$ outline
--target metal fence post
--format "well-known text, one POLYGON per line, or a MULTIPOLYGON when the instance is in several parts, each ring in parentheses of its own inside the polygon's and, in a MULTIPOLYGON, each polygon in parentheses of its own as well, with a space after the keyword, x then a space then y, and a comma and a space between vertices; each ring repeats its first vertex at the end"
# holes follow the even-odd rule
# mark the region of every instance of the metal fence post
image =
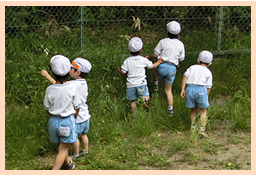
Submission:
POLYGON ((80 38, 81 42, 81 50, 83 47, 83 26, 84 22, 83 17, 83 6, 81 6, 81 21, 80 19, 81 23, 81 30, 80 28, 81 32, 81 40, 80 38))
POLYGON ((223 20, 223 6, 220 6, 219 22, 218 33, 218 42, 217 47, 218 53, 220 51, 221 41, 222 26, 223 20))

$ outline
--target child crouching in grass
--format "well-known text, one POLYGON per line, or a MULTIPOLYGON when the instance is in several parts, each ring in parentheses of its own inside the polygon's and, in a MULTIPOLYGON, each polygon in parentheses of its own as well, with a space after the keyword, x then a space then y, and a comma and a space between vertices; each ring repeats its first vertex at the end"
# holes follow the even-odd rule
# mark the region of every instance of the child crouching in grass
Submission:
POLYGON ((207 120, 207 109, 209 106, 209 102, 208 98, 210 90, 212 86, 212 75, 211 71, 206 67, 208 67, 212 64, 213 56, 214 55, 210 52, 205 50, 199 54, 199 58, 197 59, 198 63, 197 65, 193 65, 188 68, 183 77, 181 90, 181 94, 180 94, 182 98, 186 97, 186 106, 187 108, 191 108, 190 117, 192 125, 192 131, 195 127, 196 123, 196 116, 199 108, 201 125, 200 129, 201 133, 200 134, 200 138, 208 138, 208 136, 205 131, 205 128, 207 120), (186 84, 188 85, 185 91, 185 88, 186 84))
POLYGON ((71 68, 69 59, 64 56, 60 55, 56 55, 51 58, 50 63, 51 73, 55 79, 55 83, 47 87, 44 100, 44 107, 50 115, 49 124, 49 131, 51 142, 59 144, 58 153, 56 157, 54 165, 52 169, 57 170, 61 168, 65 170, 70 170, 75 168, 75 166, 72 162, 72 159, 68 157, 68 151, 70 144, 77 142, 76 123, 76 118, 79 112, 79 108, 81 104, 81 102, 78 90, 76 86, 67 82, 69 74, 70 68, 71 68))

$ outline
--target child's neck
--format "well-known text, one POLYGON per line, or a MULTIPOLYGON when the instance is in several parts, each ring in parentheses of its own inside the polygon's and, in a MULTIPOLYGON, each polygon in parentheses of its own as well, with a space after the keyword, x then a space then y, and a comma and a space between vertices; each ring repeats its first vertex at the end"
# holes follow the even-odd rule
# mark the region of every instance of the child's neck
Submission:
POLYGON ((198 64, 205 67, 208 67, 208 65, 203 63, 198 64))
POLYGON ((82 77, 77 75, 74 79, 76 80, 79 79, 85 79, 83 78, 82 77))
POLYGON ((67 81, 63 81, 63 83, 62 83, 59 81, 57 79, 55 84, 63 84, 67 83, 67 81))

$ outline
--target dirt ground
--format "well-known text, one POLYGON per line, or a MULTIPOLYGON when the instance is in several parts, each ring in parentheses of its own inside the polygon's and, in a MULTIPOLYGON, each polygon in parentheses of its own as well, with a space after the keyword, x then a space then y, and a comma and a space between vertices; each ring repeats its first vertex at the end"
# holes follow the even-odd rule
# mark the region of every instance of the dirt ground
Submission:
MULTIPOLYGON (((194 141, 193 145, 186 147, 171 154, 165 153, 173 146, 168 142, 160 148, 154 147, 152 149, 152 145, 148 142, 148 149, 152 152, 161 157, 166 154, 167 157, 164 162, 165 164, 160 164, 156 163, 149 165, 140 165, 138 169, 141 170, 251 170, 251 133, 247 132, 233 133, 227 132, 223 129, 212 131, 208 131, 209 138, 208 140, 200 139, 196 142, 194 141)), ((184 142, 189 140, 188 134, 186 132, 175 134, 166 133, 157 134, 158 138, 166 139, 166 141, 173 141, 182 139, 184 142)), ((47 168, 49 169, 52 167, 55 156, 54 155, 50 155, 38 158, 36 160, 41 163, 41 167, 37 169, 47 168)), ((83 164, 76 163, 76 170, 82 170, 83 164)))
MULTIPOLYGON (((171 166, 159 167, 150 167, 146 166, 140 168, 147 170, 210 170, 251 170, 251 133, 243 133, 245 132, 237 133, 226 133, 224 129, 214 131, 208 131, 209 139, 204 142, 203 144, 200 140, 196 146, 197 147, 189 147, 185 149, 179 151, 174 154, 167 159, 171 166), (208 143, 208 145, 205 144, 208 143)), ((176 135, 177 138, 183 137, 187 140, 187 134, 182 134, 182 133, 178 135, 162 134, 161 133, 161 137, 173 139, 176 135)), ((158 150, 153 151, 161 155, 171 146, 165 146, 158 150)))

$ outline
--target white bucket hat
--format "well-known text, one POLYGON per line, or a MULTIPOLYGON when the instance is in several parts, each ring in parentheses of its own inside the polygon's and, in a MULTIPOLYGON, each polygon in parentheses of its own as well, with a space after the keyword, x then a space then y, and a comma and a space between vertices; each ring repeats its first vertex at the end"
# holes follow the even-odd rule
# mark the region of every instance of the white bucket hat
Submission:
POLYGON ((77 58, 72 62, 71 67, 75 68, 80 71, 84 73, 89 73, 91 70, 92 66, 89 61, 83 58, 77 58))
POLYGON ((143 43, 141 39, 142 38, 136 37, 134 37, 129 41, 128 48, 130 52, 136 52, 140 51, 143 47, 143 43))
POLYGON ((64 76, 69 73, 69 72, 71 68, 70 64, 70 60, 66 57, 62 55, 57 55, 53 56, 50 60, 50 63, 51 69, 53 73, 59 76, 64 76))
POLYGON ((166 27, 168 32, 172 34, 177 35, 180 33, 181 29, 181 28, 180 24, 176 21, 172 21, 168 23, 167 23, 166 27))
POLYGON ((199 57, 199 61, 203 62, 204 63, 210 64, 212 62, 213 58, 213 54, 210 52, 206 50, 205 50, 201 52, 200 51, 199 57))

